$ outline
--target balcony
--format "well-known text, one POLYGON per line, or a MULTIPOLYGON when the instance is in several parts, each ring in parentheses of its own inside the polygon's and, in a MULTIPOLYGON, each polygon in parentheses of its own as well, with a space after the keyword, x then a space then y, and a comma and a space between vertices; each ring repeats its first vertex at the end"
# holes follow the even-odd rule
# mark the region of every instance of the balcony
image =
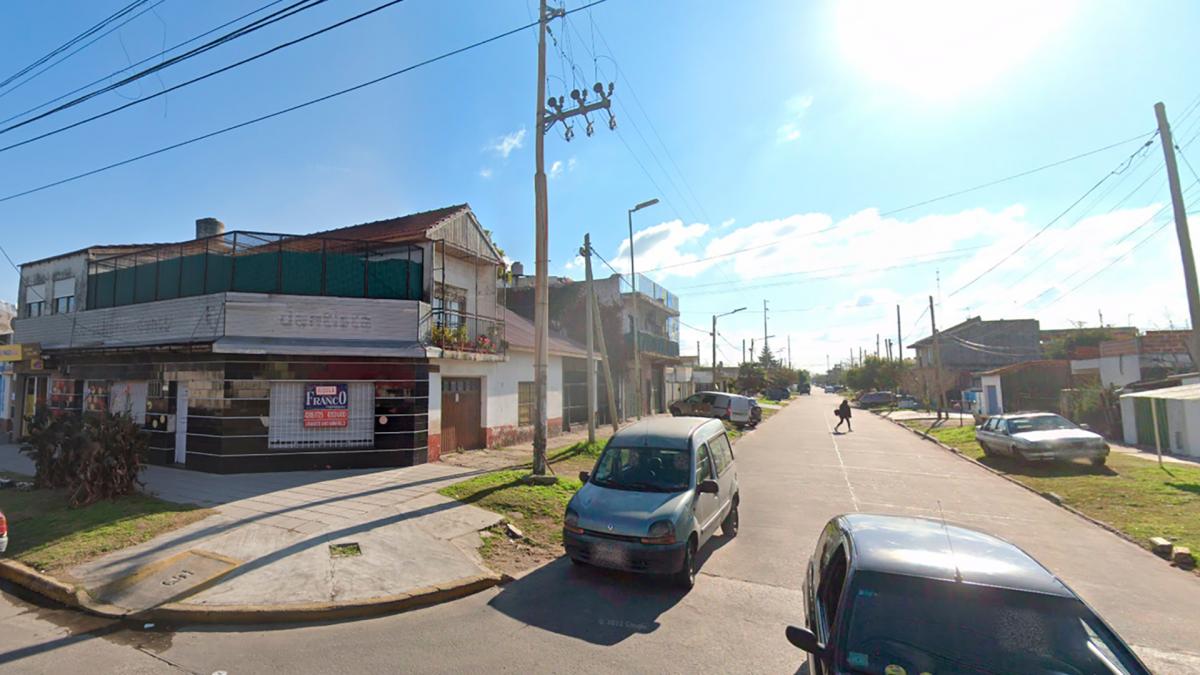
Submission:
POLYGON ((457 358, 471 360, 502 360, 506 354, 507 346, 504 320, 440 308, 430 310, 423 322, 428 324, 428 344, 442 350, 442 358, 457 358))
MULTIPOLYGON (((664 336, 642 332, 638 335, 640 351, 668 357, 679 357, 679 345, 677 340, 664 336)), ((633 331, 626 331, 625 336, 625 345, 628 350, 633 348, 634 340, 633 331)))

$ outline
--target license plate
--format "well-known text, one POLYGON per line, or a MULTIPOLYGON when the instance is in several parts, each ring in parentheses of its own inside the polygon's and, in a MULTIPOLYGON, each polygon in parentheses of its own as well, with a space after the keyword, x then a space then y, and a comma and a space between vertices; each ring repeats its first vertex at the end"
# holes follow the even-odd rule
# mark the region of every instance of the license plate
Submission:
POLYGON ((626 563, 626 555, 624 550, 620 547, 613 544, 603 543, 599 543, 594 546, 592 550, 592 558, 594 563, 615 566, 624 566, 626 563))

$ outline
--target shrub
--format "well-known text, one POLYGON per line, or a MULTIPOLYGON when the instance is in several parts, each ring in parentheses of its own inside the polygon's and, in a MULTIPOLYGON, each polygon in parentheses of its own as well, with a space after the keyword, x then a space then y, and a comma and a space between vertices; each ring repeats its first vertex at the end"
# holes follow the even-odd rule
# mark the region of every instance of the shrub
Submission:
POLYGON ((78 507, 136 492, 147 446, 147 436, 128 415, 88 414, 81 419, 73 415, 49 416, 43 412, 35 415, 27 443, 20 450, 35 462, 35 485, 39 488, 65 488, 71 507, 78 507))

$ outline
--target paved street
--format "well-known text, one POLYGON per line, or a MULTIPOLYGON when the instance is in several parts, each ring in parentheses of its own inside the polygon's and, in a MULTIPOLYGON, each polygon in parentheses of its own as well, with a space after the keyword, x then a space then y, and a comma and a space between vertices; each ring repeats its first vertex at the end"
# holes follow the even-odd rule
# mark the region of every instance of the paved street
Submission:
POLYGON ((998 534, 1019 544, 1058 573, 1116 627, 1158 673, 1200 672, 1196 619, 1200 614, 1200 577, 1175 570, 1143 550, 887 422, 856 410, 853 433, 832 435, 829 428, 836 397, 817 394, 793 403, 736 445, 742 491, 742 529, 737 539, 711 542, 695 590, 686 594, 661 588, 655 580, 574 568, 560 560, 512 583, 450 604, 389 617, 329 625, 258 629, 159 627, 148 633, 31 606, 6 595, 0 600, 0 667, 27 672, 228 672, 232 674, 268 672, 716 672, 793 673, 805 660, 782 636, 786 623, 803 621, 800 588, 802 569, 822 524, 833 514, 855 510, 917 515, 937 515, 998 534))

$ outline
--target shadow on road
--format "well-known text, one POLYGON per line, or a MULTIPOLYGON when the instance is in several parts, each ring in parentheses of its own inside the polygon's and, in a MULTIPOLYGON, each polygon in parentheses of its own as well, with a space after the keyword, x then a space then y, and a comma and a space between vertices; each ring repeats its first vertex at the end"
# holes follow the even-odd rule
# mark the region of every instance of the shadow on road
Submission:
POLYGON ((1044 478, 1053 478, 1079 476, 1116 476, 1120 474, 1105 465, 1097 466, 1082 462, 1050 462, 1040 463, 1024 462, 1007 457, 995 456, 985 456, 977 460, 982 464, 1002 472, 1010 474, 1044 478))
MULTIPOLYGON (((651 634, 661 626, 657 618, 682 600, 687 592, 673 586, 668 577, 627 573, 571 563, 568 558, 562 557, 507 585, 488 605, 494 609, 525 624, 601 646, 613 646, 636 634, 651 634)), ((706 560, 730 540, 724 537, 713 537, 699 553, 700 572, 706 560)), ((704 578, 698 577, 697 584, 704 584, 704 578)))

